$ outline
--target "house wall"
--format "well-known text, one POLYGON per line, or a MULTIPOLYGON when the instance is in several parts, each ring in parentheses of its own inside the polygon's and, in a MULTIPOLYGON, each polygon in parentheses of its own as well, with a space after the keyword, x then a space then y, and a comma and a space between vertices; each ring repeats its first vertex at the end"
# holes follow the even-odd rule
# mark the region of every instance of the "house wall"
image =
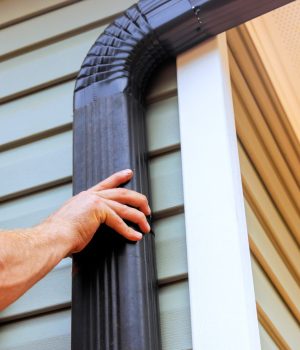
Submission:
MULTIPOLYGON (((252 257, 252 265, 260 329, 263 349, 298 349, 300 342, 300 281, 299 218, 300 188, 299 190, 300 145, 296 140, 293 129, 288 127, 289 123, 288 111, 284 108, 277 93, 277 86, 272 85, 264 63, 258 53, 256 43, 250 35, 246 24, 227 33, 232 89, 237 131, 239 142, 239 151, 244 192, 247 221, 252 257)), ((248 24, 255 31, 255 21, 248 24)), ((282 81, 283 86, 288 83, 282 81)))
MULTIPOLYGON (((14 25, 3 28, 0 32, 2 62, 0 67, 1 81, 8 81, 0 89, 0 123, 1 127, 0 138, 0 227, 4 229, 36 225, 72 195, 72 100, 75 77, 88 50, 100 33, 116 14, 130 5, 134 1, 116 1, 109 3, 98 1, 82 1, 29 19, 25 18, 14 25)), ((191 349, 191 342, 183 202, 178 114, 176 71, 175 62, 169 62, 154 77, 147 96, 147 125, 151 187, 157 259, 161 326, 163 349, 191 349)), ((15 349, 65 350, 70 348, 71 260, 66 258, 47 276, 16 302, 0 314, 0 346, 2 350, 15 349)))
MULTIPOLYGON (((52 5, 59 6, 59 1, 49 1, 43 9, 42 2, 31 0, 32 11, 16 10, 14 26, 0 21, 0 80, 5 83, 0 86, 0 228, 26 227, 38 223, 72 195, 72 96, 75 78, 85 54, 99 34, 115 15, 132 4, 131 0, 104 2, 96 0, 80 1, 70 5, 67 1, 61 1, 62 7, 53 11, 52 5), (39 3, 35 10, 34 3, 39 3)), ((299 219, 299 146, 286 124, 286 113, 279 100, 245 27, 241 27, 228 33, 229 54, 243 184, 250 244, 253 260, 253 272, 262 345, 262 349, 298 349, 300 343, 299 314, 300 289, 299 219)), ((155 225, 163 349, 191 349, 191 339, 182 188, 175 62, 170 62, 160 72, 152 83, 147 99, 147 123, 153 207, 155 214, 155 225)), ((69 349, 70 345, 71 260, 66 259, 17 302, 0 314, 0 346, 2 350, 15 349, 69 349)), ((0 13, 4 13, 2 6, 11 6, 8 0, 0 3, 0 13)))

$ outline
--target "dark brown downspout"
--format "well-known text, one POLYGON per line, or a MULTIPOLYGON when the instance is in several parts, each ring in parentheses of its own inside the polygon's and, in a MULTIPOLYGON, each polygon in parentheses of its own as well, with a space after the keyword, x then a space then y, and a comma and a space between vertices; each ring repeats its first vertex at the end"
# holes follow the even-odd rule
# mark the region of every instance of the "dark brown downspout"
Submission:
MULTIPOLYGON (((291 1, 284 0, 141 0, 112 23, 97 40, 86 56, 77 79, 74 98, 74 194, 86 189, 116 171, 128 168, 133 169, 135 174, 133 179, 126 187, 149 195, 149 186, 147 166, 147 149, 145 139, 144 96, 148 81, 156 68, 165 60, 171 56, 175 56, 196 44, 237 25, 291 1)), ((72 350, 157 350, 161 349, 159 325, 154 239, 154 234, 147 235, 141 242, 134 244, 126 241, 106 227, 101 227, 99 232, 83 252, 74 256, 73 261, 72 332, 72 350)))

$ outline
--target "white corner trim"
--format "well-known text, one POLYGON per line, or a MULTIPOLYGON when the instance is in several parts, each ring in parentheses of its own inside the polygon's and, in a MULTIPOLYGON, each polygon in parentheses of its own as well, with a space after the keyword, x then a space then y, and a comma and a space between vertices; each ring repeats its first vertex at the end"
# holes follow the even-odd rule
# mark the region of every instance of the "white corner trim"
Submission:
POLYGON ((231 93, 227 55, 226 36, 223 34, 200 45, 179 56, 177 60, 178 91, 182 153, 183 179, 187 243, 190 298, 193 350, 260 350, 260 344, 248 240, 244 207, 231 93))

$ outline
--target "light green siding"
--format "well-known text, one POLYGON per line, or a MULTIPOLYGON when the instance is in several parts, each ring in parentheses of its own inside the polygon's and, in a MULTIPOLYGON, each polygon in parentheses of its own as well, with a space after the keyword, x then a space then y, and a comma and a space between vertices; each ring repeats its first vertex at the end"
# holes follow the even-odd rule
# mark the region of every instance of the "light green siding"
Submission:
POLYGON ((182 183, 181 167, 181 163, 180 152, 177 151, 160 156, 150 160, 150 173, 151 189, 152 205, 153 211, 157 212, 181 205, 183 204, 182 183))
POLYGON ((58 311, 55 313, 45 314, 35 318, 29 318, 5 325, 0 328, 0 338, 1 350, 66 350, 71 348, 70 343, 70 328, 71 314, 69 309, 65 311, 58 311))
POLYGON ((4 229, 13 228, 29 227, 38 223, 56 209, 72 195, 72 188, 71 184, 65 184, 67 185, 55 186, 47 190, 41 191, 18 198, 4 202, 5 203, 0 204, 0 227, 4 229))
POLYGON ((179 283, 164 287, 161 288, 159 297, 160 305, 161 328, 163 349, 170 349, 174 350, 179 349, 191 349, 191 335, 190 322, 188 286, 187 282, 179 282, 179 283))
POLYGON ((38 189, 50 185, 55 182, 61 182, 65 179, 71 176, 72 170, 72 131, 62 133, 34 142, 5 151, 0 156, 0 178, 2 182, 0 192, 0 197, 14 197, 20 193, 28 192, 34 189, 38 189))
MULTIPOLYGON (((36 224, 46 217, 72 195, 72 101, 74 78, 87 51, 108 20, 102 19, 83 32, 66 33, 68 28, 77 25, 68 17, 64 27, 60 15, 69 9, 74 15, 75 8, 82 9, 82 4, 78 3, 41 16, 46 21, 39 36, 48 39, 35 47, 38 34, 34 26, 39 17, 1 30, 14 38, 16 29, 25 27, 32 30, 32 40, 20 39, 20 49, 24 43, 29 43, 24 52, 12 51, 13 45, 7 44, 3 49, 13 56, 2 62, 0 70, 1 79, 9 79, 12 83, 0 86, 0 97, 4 103, 0 108, 0 228, 28 227, 36 224), (49 16, 53 19, 53 27, 57 18, 57 28, 62 28, 61 37, 54 38, 55 27, 47 28, 49 16)), ((182 184, 176 74, 175 62, 163 66, 152 82, 147 97, 147 125, 152 205, 155 220, 154 227, 156 243, 163 350, 191 350, 191 337, 186 254, 184 213, 182 184)), ((0 350, 70 350, 71 263, 71 259, 65 259, 47 276, 16 302, 0 314, 0 350)), ((104 14, 120 8, 121 1, 115 1, 113 5, 103 2, 97 2, 97 7, 102 6, 104 14)), ((92 11, 87 9, 87 2, 83 1, 88 18, 94 18, 92 11)), ((79 28, 83 20, 77 12, 79 24, 79 28)))
POLYGON ((180 143, 178 109, 178 104, 177 97, 175 96, 163 100, 153 104, 148 107, 147 114, 148 145, 150 152, 154 152, 159 149, 174 147, 180 143))
POLYGON ((35 136, 38 137, 40 133, 44 134, 53 132, 53 128, 67 128, 72 121, 72 106, 73 102, 71 98, 75 83, 72 79, 70 82, 63 83, 58 85, 7 103, 0 106, 0 122, 2 131, 0 134, 0 145, 4 146, 13 142, 19 142, 25 139, 33 140, 35 136), (49 109, 49 101, 56 101, 54 102, 49 109), (26 124, 24 121, 24 111, 26 111, 26 124))
POLYGON ((186 252, 185 229, 184 214, 179 214, 157 220, 154 225, 154 231, 156 235, 156 252, 158 272, 158 278, 161 283, 166 283, 170 281, 184 279, 187 275, 187 261, 186 252))

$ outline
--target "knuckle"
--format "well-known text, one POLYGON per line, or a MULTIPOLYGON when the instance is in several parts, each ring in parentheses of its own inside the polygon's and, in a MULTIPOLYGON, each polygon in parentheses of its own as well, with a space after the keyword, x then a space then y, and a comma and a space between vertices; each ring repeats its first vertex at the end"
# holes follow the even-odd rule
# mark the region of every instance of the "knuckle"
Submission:
POLYGON ((126 196, 128 191, 126 190, 128 189, 123 188, 119 188, 119 194, 122 196, 126 196))
POLYGON ((87 191, 83 191, 81 192, 77 195, 77 198, 83 203, 89 204, 90 202, 90 193, 87 191))
POLYGON ((84 190, 85 191, 81 191, 78 195, 80 197, 86 197, 88 195, 88 191, 84 190))
POLYGON ((100 197, 93 193, 91 193, 89 197, 90 204, 93 206, 98 206, 100 202, 101 204, 102 202, 100 197))
POLYGON ((142 197, 141 198, 143 202, 148 203, 148 200, 146 196, 142 194, 142 197))
POLYGON ((139 221, 143 221, 145 218, 145 216, 142 212, 138 211, 137 210, 137 214, 136 214, 139 220, 139 221))
POLYGON ((131 230, 128 226, 124 229, 123 236, 125 236, 126 238, 130 238, 132 234, 131 231, 131 230))
POLYGON ((123 222, 122 218, 117 214, 113 216, 113 220, 120 226, 122 226, 123 222))
POLYGON ((120 204, 120 211, 122 215, 124 215, 128 214, 129 210, 129 209, 126 205, 120 204))

